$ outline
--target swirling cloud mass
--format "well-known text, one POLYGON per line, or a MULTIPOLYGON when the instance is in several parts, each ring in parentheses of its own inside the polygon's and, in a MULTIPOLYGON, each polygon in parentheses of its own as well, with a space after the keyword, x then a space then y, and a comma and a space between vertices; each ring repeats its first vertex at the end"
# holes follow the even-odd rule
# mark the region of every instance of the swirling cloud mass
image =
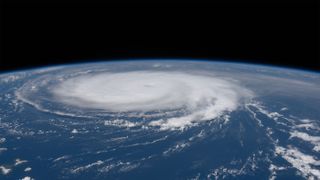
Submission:
POLYGON ((17 179, 31 176, 37 179, 45 179, 41 176, 54 171, 53 179, 90 177, 98 179, 123 179, 144 177, 149 180, 156 176, 165 179, 181 178, 186 179, 220 179, 227 178, 294 179, 298 178, 313 179, 320 177, 320 171, 318 167, 320 163, 320 137, 319 106, 320 78, 319 74, 280 68, 233 63, 182 61, 126 61, 122 62, 92 63, 45 68, 0 75, 0 137, 0 154, 8 159, 0 162, 0 173, 6 178, 17 179), (41 167, 49 167, 44 171, 41 167))
POLYGON ((190 73, 178 72, 144 71, 131 71, 133 72, 109 73, 100 73, 88 75, 82 75, 68 79, 57 85, 51 90, 55 98, 59 101, 79 108, 92 109, 101 109, 110 112, 174 112, 174 116, 167 118, 163 117, 159 119, 151 121, 148 125, 153 126, 158 126, 162 129, 170 129, 183 128, 202 121, 211 120, 235 109, 239 106, 241 101, 251 97, 253 93, 247 89, 238 85, 232 81, 208 75, 199 75, 190 73))

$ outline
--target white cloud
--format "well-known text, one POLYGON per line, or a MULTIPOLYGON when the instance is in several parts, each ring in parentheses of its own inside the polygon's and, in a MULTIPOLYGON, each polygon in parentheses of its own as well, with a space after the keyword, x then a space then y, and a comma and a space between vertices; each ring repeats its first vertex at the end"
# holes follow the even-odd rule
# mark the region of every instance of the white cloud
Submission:
POLYGON ((104 121, 104 125, 109 126, 124 127, 134 127, 140 124, 138 123, 136 123, 120 119, 117 119, 113 120, 108 120, 104 121))
POLYGON ((25 176, 25 177, 20 180, 34 180, 34 179, 28 176, 25 176))
POLYGON ((8 150, 7 148, 0 148, 0 153, 1 153, 8 150))
POLYGON ((74 129, 70 132, 73 134, 77 134, 78 132, 78 130, 76 129, 74 129))
POLYGON ((285 170, 287 168, 285 167, 279 167, 273 164, 270 164, 269 169, 271 173, 269 177, 269 180, 276 180, 277 178, 277 171, 285 170))
POLYGON ((292 166, 300 171, 304 177, 311 179, 313 176, 313 179, 318 179, 316 178, 320 177, 320 170, 315 167, 320 165, 320 161, 315 158, 315 157, 305 154, 301 152, 297 149, 293 148, 286 148, 278 146, 276 148, 276 153, 280 155, 292 165, 292 166))
POLYGON ((30 167, 28 167, 23 170, 26 172, 28 172, 32 170, 32 168, 30 167))
MULTIPOLYGON (((210 120, 222 115, 226 112, 235 110, 238 106, 242 98, 247 98, 252 96, 252 92, 229 80, 206 75, 197 75, 189 73, 149 71, 138 71, 136 72, 114 73, 105 73, 93 75, 84 75, 69 79, 56 86, 52 91, 58 101, 81 108, 102 109, 111 112, 132 112, 130 111, 145 112, 166 111, 179 110, 180 114, 170 118, 156 121, 148 124, 154 126, 159 126, 163 129, 182 128, 190 125, 196 122, 210 120)), ((133 124, 127 123, 128 127, 133 124)))
POLYGON ((190 143, 186 142, 182 142, 184 143, 179 143, 170 148, 163 152, 164 153, 162 154, 166 156, 171 154, 174 153, 182 151, 183 149, 189 147, 190 145, 190 143))
POLYGON ((13 165, 17 166, 24 163, 29 162, 26 160, 22 160, 18 158, 15 160, 15 164, 13 165))
POLYGON ((82 171, 86 170, 92 167, 102 165, 104 162, 100 160, 99 160, 95 162, 87 165, 86 166, 82 166, 71 170, 72 173, 78 173, 82 171))
POLYGON ((63 156, 61 156, 53 160, 53 162, 58 162, 56 161, 64 160, 70 157, 71 156, 65 155, 63 156))
POLYGON ((6 166, 0 166, 0 170, 3 175, 6 175, 11 172, 11 169, 9 168, 4 167, 6 166))
POLYGON ((316 151, 320 152, 320 136, 312 136, 306 133, 297 131, 294 131, 289 134, 291 134, 290 138, 291 138, 295 137, 303 140, 309 142, 314 145, 314 146, 313 150, 316 151))

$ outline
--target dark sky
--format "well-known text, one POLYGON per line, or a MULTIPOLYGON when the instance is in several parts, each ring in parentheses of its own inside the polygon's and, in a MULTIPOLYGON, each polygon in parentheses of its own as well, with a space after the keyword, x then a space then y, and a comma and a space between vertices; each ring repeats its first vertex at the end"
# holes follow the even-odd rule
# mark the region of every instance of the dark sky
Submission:
POLYGON ((41 3, 34 1, 27 3, 12 0, 1 2, 1 52, 0 71, 33 67, 38 66, 86 61, 138 58, 185 58, 214 59, 230 61, 246 61, 254 63, 262 63, 310 69, 320 71, 320 64, 319 25, 320 21, 319 10, 319 3, 315 4, 310 1, 290 1, 293 3, 280 3, 267 1, 263 3, 224 3, 201 3, 195 4, 191 3, 179 4, 158 3, 150 4, 141 3, 137 4, 105 3, 41 3))

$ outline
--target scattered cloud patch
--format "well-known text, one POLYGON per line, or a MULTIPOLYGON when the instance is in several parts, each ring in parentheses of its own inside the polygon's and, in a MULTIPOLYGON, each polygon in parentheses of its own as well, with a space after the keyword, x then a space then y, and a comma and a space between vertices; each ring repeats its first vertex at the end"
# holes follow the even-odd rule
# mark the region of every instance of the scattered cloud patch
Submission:
POLYGON ((20 180, 34 180, 34 178, 27 176, 25 176, 25 177, 20 180))
POLYGON ((287 161, 295 168, 300 171, 305 178, 314 179, 318 179, 316 178, 320 177, 320 170, 315 166, 320 166, 320 160, 317 160, 316 157, 311 156, 303 153, 298 150, 299 149, 293 148, 286 148, 279 146, 277 146, 276 148, 276 152, 279 156, 280 155, 287 161))
POLYGON ((133 122, 125 120, 120 119, 117 119, 113 120, 108 120, 104 121, 104 125, 109 126, 124 127, 128 128, 133 127, 140 125, 139 123, 135 122, 133 122))
POLYGON ((100 160, 99 160, 95 162, 87 165, 86 166, 82 166, 71 170, 71 173, 78 173, 86 170, 92 167, 102 165, 104 162, 100 160))
POLYGON ((73 134, 77 134, 78 132, 78 130, 76 129, 74 129, 70 132, 73 134))
POLYGON ((15 164, 13 165, 17 166, 24 163, 29 162, 26 160, 22 160, 18 158, 15 160, 15 164))
POLYGON ((290 138, 294 138, 295 137, 301 139, 301 140, 306 141, 314 145, 314 146, 313 150, 316 151, 320 152, 320 136, 312 136, 306 133, 297 131, 294 131, 289 134, 291 134, 290 138))
POLYGON ((0 153, 1 153, 8 150, 7 148, 0 148, 0 153))
POLYGON ((32 168, 30 167, 28 167, 23 170, 26 172, 28 172, 32 170, 32 168))
POLYGON ((0 166, 0 170, 3 175, 6 175, 11 172, 11 169, 9 168, 4 167, 6 166, 0 166))

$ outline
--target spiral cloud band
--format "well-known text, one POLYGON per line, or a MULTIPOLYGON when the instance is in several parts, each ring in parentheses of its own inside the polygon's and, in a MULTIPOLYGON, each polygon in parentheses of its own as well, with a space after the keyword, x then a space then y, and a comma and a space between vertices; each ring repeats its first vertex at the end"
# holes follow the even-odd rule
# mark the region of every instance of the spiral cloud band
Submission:
POLYGON ((52 91, 54 95, 60 102, 81 108, 101 109, 110 112, 143 112, 178 111, 174 117, 158 119, 150 122, 149 125, 154 126, 158 126, 163 129, 182 128, 193 124, 199 122, 213 119, 236 109, 239 105, 242 99, 252 96, 252 92, 240 86, 232 81, 208 75, 200 75, 182 72, 141 71, 132 71, 134 72, 110 73, 102 73, 91 75, 83 75, 71 78, 57 85, 52 91))

